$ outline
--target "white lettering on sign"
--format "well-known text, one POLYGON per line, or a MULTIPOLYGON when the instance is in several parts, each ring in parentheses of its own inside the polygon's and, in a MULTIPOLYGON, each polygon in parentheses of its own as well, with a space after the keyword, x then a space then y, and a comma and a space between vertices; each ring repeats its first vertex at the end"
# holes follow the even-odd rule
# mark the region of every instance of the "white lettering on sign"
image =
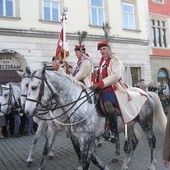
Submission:
POLYGON ((17 70, 20 69, 21 69, 21 65, 0 65, 0 70, 12 70, 10 69, 15 70, 17 69, 17 70))
POLYGON ((0 70, 21 70, 22 68, 21 62, 14 56, 8 55, 0 55, 0 70))

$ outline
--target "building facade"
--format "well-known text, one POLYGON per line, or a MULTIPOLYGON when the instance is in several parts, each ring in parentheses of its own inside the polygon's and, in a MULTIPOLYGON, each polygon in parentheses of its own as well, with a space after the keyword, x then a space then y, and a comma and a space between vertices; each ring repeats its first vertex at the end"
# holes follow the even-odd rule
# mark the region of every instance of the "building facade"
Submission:
POLYGON ((150 45, 149 41, 150 33, 150 25, 148 11, 148 0, 98 0, 48 0, 0 0, 0 71, 3 72, 7 70, 24 70, 27 65, 32 69, 41 68, 44 63, 50 62, 55 53, 57 41, 61 28, 61 14, 64 7, 68 7, 66 26, 66 34, 69 47, 70 55, 66 60, 72 64, 75 63, 77 59, 74 55, 74 46, 79 43, 78 38, 79 38, 77 32, 86 31, 87 35, 82 43, 86 46, 87 51, 96 65, 99 61, 101 56, 97 50, 97 43, 106 39, 103 30, 103 23, 109 23, 110 27, 109 35, 109 39, 113 52, 122 60, 126 67, 131 69, 133 86, 142 78, 147 82, 151 81, 150 45))
POLYGON ((151 74, 152 78, 158 82, 160 82, 162 88, 167 81, 170 76, 170 9, 170 1, 168 0, 149 0, 149 10, 151 34, 150 39, 151 39, 150 44, 151 42, 150 60, 151 64, 151 74))

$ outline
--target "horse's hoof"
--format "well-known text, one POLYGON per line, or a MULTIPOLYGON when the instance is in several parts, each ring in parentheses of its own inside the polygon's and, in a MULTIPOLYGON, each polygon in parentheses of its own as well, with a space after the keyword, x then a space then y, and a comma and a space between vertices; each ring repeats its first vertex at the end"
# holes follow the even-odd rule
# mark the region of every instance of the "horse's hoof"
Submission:
POLYGON ((49 161, 50 160, 53 160, 54 158, 54 156, 48 156, 49 161))
POLYGON ((78 170, 83 170, 81 165, 80 167, 79 165, 78 170))
POLYGON ((102 141, 100 144, 99 142, 97 146, 100 147, 102 146, 102 141))
POLYGON ((129 170, 129 168, 127 166, 126 168, 122 168, 121 170, 129 170))
POLYGON ((110 170, 107 166, 103 169, 106 170, 110 170))
POLYGON ((115 158, 113 158, 111 162, 111 163, 115 163, 119 162, 119 159, 115 158))
POLYGON ((31 167, 32 161, 30 161, 26 163, 27 165, 27 167, 31 167))
POLYGON ((130 169, 126 166, 124 167, 122 167, 121 170, 128 170, 130 169))
POLYGON ((154 165, 150 165, 152 166, 148 167, 148 170, 155 170, 155 166, 154 165))

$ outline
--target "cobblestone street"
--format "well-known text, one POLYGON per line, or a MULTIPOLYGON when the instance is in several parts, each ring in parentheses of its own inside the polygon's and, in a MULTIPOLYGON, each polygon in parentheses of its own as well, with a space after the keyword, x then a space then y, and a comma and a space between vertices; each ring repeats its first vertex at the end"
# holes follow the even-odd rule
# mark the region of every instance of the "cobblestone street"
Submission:
MULTIPOLYGON (((25 136, 18 138, 8 138, 0 140, 0 170, 26 170, 28 169, 33 170, 37 170, 39 166, 45 141, 44 136, 41 136, 40 140, 39 140, 35 149, 34 157, 34 161, 29 169, 26 165, 26 162, 32 141, 34 136, 25 136)), ((54 146, 54 152, 55 156, 53 160, 48 160, 46 170, 54 170, 52 169, 61 170, 76 170, 78 166, 77 158, 69 138, 67 138, 65 132, 60 132, 57 137, 54 146)), ((150 153, 148 145, 146 138, 142 136, 142 138, 138 145, 136 149, 129 167, 130 170, 146 170, 149 165, 150 161, 150 153)), ((113 144, 104 141, 103 146, 97 149, 97 153, 99 158, 108 165, 109 168, 113 170, 120 170, 122 165, 124 154, 122 150, 123 144, 123 135, 121 135, 121 152, 120 161, 117 163, 111 163, 112 158, 114 157, 115 148, 113 144)), ((157 159, 156 170, 166 170, 161 163, 162 159, 163 136, 158 132, 156 133, 157 141, 157 159)), ((97 170, 98 168, 91 164, 91 170, 97 170)))

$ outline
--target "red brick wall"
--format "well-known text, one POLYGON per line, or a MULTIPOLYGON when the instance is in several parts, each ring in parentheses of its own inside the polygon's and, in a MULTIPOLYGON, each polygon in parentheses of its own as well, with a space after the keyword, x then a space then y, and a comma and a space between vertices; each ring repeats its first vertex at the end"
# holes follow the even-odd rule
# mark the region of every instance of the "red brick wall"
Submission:
POLYGON ((170 0, 164 0, 164 1, 163 5, 162 3, 157 3, 152 0, 148 0, 149 10, 150 13, 160 14, 163 15, 170 16, 170 0))
POLYGON ((165 49, 153 48, 152 50, 152 54, 155 55, 161 56, 170 57, 170 50, 169 49, 165 49))

